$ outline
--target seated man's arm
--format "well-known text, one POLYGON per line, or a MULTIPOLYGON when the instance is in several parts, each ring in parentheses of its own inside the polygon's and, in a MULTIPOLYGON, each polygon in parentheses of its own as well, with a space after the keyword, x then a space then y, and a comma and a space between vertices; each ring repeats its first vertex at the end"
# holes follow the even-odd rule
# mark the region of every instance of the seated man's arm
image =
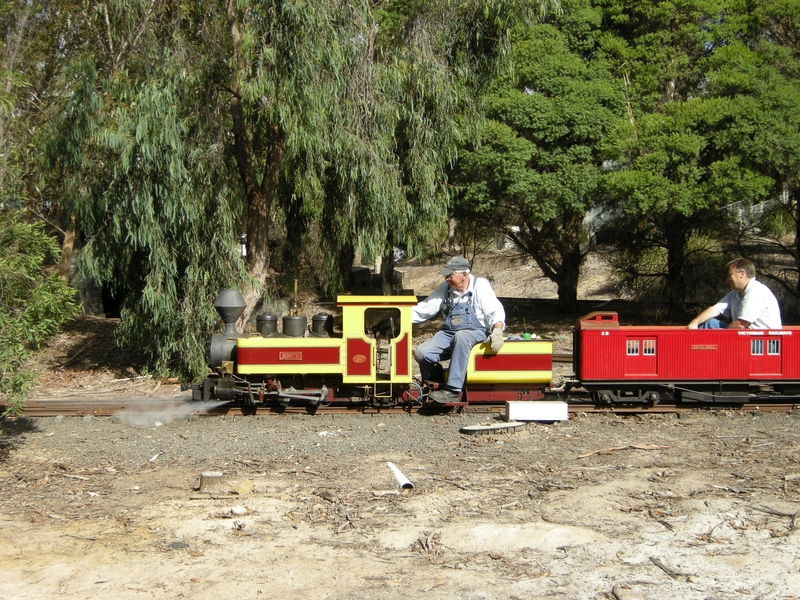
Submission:
POLYGON ((504 329, 505 325, 506 315, 503 305, 497 297, 490 283, 484 279, 478 279, 476 283, 476 291, 479 295, 481 303, 481 309, 484 315, 485 327, 490 331, 494 328, 504 329))
POLYGON ((745 329, 750 328, 751 322, 739 318, 731 323, 727 328, 736 329, 745 329))
POLYGON ((423 301, 412 307, 412 324, 417 324, 428 320, 438 315, 441 309, 445 294, 449 286, 447 282, 443 282, 423 301))
POLYGON ((716 305, 707 308, 703 311, 696 317, 687 325, 687 329, 697 329, 701 324, 710 319, 718 316, 722 314, 716 305))

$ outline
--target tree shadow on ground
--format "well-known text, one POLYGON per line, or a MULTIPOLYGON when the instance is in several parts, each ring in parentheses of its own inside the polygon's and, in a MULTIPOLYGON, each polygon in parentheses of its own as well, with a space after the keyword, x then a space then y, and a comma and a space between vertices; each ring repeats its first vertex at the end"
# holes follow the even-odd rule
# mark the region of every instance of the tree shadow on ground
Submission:
POLYGON ((27 433, 40 431, 36 420, 25 417, 13 417, 11 418, 0 418, 0 462, 5 462, 8 458, 13 450, 17 448, 18 441, 15 439, 27 433))

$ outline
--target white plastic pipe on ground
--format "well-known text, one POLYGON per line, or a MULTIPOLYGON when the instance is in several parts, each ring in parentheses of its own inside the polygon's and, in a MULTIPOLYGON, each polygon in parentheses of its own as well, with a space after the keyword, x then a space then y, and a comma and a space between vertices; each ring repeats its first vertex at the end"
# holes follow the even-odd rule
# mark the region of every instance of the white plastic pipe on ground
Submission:
POLYGON ((391 462, 387 462, 388 466, 394 475, 401 489, 414 489, 414 486, 396 466, 391 462))

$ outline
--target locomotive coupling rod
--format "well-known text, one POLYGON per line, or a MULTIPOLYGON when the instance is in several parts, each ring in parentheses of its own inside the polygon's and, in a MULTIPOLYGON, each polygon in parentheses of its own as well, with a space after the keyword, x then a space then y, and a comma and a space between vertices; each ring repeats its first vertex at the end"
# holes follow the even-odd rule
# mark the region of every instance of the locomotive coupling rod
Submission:
POLYGON ((301 399, 319 402, 327 395, 327 389, 324 388, 319 390, 301 390, 281 391, 277 394, 279 398, 301 399))

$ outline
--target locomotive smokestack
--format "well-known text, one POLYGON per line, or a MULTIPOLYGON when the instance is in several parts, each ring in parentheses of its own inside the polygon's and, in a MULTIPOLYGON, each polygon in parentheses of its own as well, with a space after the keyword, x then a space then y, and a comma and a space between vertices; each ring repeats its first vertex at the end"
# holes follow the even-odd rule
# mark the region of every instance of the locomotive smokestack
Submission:
POLYGON ((235 289, 227 289, 220 292, 216 300, 214 307, 222 319, 225 325, 224 333, 230 337, 236 337, 237 333, 235 327, 235 323, 244 311, 246 304, 240 292, 235 289))

